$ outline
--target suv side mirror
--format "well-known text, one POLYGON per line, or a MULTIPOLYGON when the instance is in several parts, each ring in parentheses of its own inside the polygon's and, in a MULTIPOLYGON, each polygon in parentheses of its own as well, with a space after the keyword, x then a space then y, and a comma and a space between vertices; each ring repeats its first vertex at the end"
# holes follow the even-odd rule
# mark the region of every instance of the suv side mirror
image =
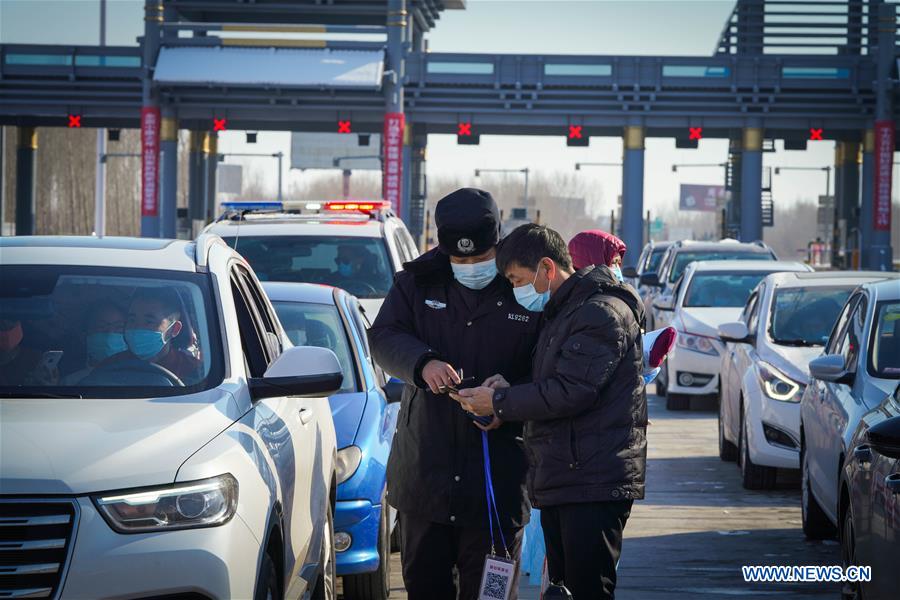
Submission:
POLYGON ((818 357, 809 363, 809 369, 811 377, 828 382, 848 384, 852 382, 853 378, 853 373, 847 370, 843 355, 831 354, 818 357))
POLYGON ((750 337, 748 329, 745 323, 738 321, 736 322, 730 322, 719 325, 718 332, 720 339, 726 342, 745 343, 750 343, 750 337))
POLYGON ((656 299, 653 303, 653 307, 659 310, 666 311, 670 311, 674 310, 674 306, 675 300, 674 295, 670 294, 663 294, 656 299))
POLYGON ((883 456, 894 459, 900 459, 900 417, 895 417, 885 420, 871 427, 866 433, 867 439, 872 449, 877 453, 883 456))
POLYGON ((254 400, 282 396, 329 396, 340 390, 343 379, 342 368, 335 354, 330 349, 307 346, 299 346, 286 349, 269 367, 262 378, 251 378, 249 382, 251 396, 254 400))
POLYGON ((402 395, 405 385, 403 381, 392 376, 391 379, 384 385, 383 389, 388 403, 398 403, 402 401, 402 395))
POLYGON ((639 285, 645 286, 658 287, 663 287, 663 285, 660 281, 657 273, 655 272, 643 273, 645 274, 640 275, 639 281, 639 285))
POLYGON ((624 277, 629 278, 639 278, 640 276, 637 271, 635 267, 629 266, 622 269, 622 273, 624 277))

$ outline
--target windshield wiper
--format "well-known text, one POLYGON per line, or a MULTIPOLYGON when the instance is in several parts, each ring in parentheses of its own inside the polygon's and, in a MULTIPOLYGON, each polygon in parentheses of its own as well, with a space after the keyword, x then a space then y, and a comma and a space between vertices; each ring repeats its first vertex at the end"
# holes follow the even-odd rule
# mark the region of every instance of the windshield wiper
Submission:
POLYGON ((46 392, 38 392, 30 391, 26 392, 22 391, 2 391, 0 394, 0 398, 47 399, 83 399, 83 395, 73 393, 69 394, 65 394, 46 392))
POLYGON ((791 346, 803 346, 805 347, 810 346, 814 346, 815 344, 806 340, 802 339, 774 339, 775 343, 780 345, 791 346))

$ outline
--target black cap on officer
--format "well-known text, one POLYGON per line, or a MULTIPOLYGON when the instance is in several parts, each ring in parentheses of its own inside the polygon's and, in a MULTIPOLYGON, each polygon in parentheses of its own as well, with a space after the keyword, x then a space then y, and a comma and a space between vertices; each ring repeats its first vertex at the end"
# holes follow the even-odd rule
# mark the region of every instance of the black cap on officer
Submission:
POLYGON ((461 188, 442 198, 435 207, 435 221, 440 250, 446 254, 459 257, 475 256, 484 253, 499 243, 500 235, 500 219, 499 210, 490 193, 476 188, 461 188))

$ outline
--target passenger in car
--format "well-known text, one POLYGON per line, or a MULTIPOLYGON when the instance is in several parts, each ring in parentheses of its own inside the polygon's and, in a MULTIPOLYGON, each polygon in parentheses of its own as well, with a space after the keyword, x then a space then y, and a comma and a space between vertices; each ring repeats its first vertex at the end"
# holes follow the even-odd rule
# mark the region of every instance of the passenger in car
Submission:
POLYGON ((21 321, 17 318, 5 318, 0 318, 0 385, 22 385, 33 379, 40 363, 41 352, 22 345, 24 334, 21 321))
POLYGON ((126 351, 128 347, 124 338, 124 332, 126 320, 125 312, 118 306, 112 303, 103 302, 91 308, 88 313, 84 322, 85 340, 85 364, 82 368, 63 377, 62 381, 63 385, 76 385, 91 373, 97 365, 110 357, 126 351))
POLYGON ((143 360, 150 361, 168 370, 188 385, 200 378, 201 361, 192 355, 178 347, 190 344, 179 344, 179 336, 190 334, 184 323, 185 318, 181 301, 174 291, 158 288, 139 290, 133 296, 127 317, 124 338, 131 354, 143 360))

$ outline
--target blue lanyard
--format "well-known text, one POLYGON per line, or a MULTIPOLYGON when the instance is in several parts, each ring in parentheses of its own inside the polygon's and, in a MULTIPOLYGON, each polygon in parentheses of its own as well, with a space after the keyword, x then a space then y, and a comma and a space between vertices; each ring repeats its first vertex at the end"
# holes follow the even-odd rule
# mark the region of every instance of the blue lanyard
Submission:
POLYGON ((488 517, 491 540, 491 554, 496 556, 495 547, 495 542, 493 524, 496 519, 501 540, 507 559, 511 558, 505 540, 494 494, 488 442, 487 432, 482 431, 483 460, 484 464, 485 484, 488 517))

